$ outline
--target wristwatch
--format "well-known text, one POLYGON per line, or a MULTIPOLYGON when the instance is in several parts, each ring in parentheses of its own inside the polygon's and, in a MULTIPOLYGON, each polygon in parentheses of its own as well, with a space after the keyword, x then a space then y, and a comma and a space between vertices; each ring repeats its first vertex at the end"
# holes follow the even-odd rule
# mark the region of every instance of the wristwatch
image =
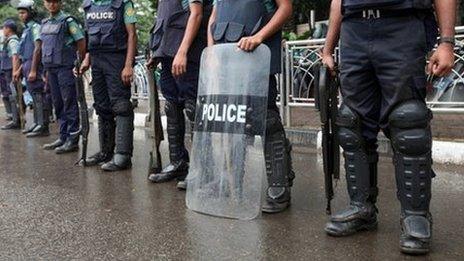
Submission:
POLYGON ((453 45, 451 46, 455 46, 455 37, 440 37, 438 41, 438 44, 447 43, 453 45))

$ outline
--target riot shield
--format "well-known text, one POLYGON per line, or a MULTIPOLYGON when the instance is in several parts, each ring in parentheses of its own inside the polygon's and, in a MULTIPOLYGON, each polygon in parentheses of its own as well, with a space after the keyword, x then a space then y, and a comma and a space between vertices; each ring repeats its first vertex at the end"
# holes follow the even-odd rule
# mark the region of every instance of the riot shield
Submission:
POLYGON ((201 213, 217 216, 240 219, 252 219, 258 216, 261 211, 263 184, 265 173, 264 144, 265 126, 270 66, 270 49, 264 45, 259 46, 255 51, 249 53, 239 50, 236 44, 221 44, 205 49, 202 54, 192 149, 189 173, 187 177, 187 188, 186 203, 188 208, 201 213))

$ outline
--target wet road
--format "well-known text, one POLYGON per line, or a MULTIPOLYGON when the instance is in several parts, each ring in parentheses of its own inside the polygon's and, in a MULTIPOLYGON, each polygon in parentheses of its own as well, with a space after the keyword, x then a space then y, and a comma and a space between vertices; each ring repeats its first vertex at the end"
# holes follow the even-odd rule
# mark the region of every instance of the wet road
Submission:
MULTIPOLYGON (((41 144, 53 140, 56 136, 28 140, 18 132, 0 132, 0 259, 32 259, 61 260, 65 259, 176 260, 379 260, 417 259, 401 255, 398 250, 399 222, 399 205, 395 197, 393 170, 390 159, 383 159, 379 167, 380 179, 379 217, 380 221, 378 231, 362 233, 349 238, 330 238, 324 234, 323 227, 326 221, 322 173, 316 154, 304 152, 298 147, 294 154, 294 165, 297 175, 293 192, 293 204, 287 212, 274 215, 264 215, 255 221, 240 221, 216 218, 195 213, 185 208, 184 192, 177 191, 174 183, 157 185, 147 182, 146 173, 148 158, 149 142, 144 130, 136 129, 134 166, 132 170, 118 173, 105 173, 96 168, 85 168, 73 166, 78 154, 59 156, 41 149, 41 144)), ((464 172, 461 166, 436 166, 438 177, 434 180, 432 209, 434 216, 434 232, 433 251, 426 260, 464 260, 464 172)), ((336 191, 335 207, 339 208, 347 202, 344 182, 340 182, 336 191)), ((92 128, 89 152, 94 152, 97 148, 96 130, 92 128)), ((166 153, 166 143, 162 149, 166 153)))

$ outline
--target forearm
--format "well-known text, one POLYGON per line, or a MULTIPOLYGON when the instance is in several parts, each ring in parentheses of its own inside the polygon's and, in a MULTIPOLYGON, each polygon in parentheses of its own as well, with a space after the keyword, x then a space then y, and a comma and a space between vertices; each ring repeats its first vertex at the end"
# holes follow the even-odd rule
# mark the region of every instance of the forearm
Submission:
POLYGON ((214 7, 212 12, 208 23, 207 34, 208 46, 212 45, 214 44, 213 33, 211 30, 212 24, 215 22, 216 18, 216 7, 214 7))
MULTIPOLYGON (((39 65, 41 57, 41 42, 35 42, 35 46, 32 58, 31 71, 32 72, 37 72, 39 65)), ((27 77, 26 75, 25 77, 27 77)))
POLYGON ((438 20, 438 24, 440 29, 440 35, 443 37, 453 37, 455 34, 456 11, 456 4, 457 6, 456 0, 435 0, 434 3, 437 16, 438 20))
POLYGON ((21 63, 19 58, 16 54, 12 56, 12 62, 13 68, 13 72, 18 72, 19 69, 21 69, 21 63))
POLYGON ((328 30, 323 51, 326 54, 330 54, 331 56, 334 52, 335 48, 337 45, 339 38, 341 25, 342 21, 341 6, 341 0, 332 0, 331 7, 330 11, 329 24, 328 30))
POLYGON ((125 67, 133 67, 133 63, 135 59, 136 46, 137 42, 137 37, 135 31, 135 25, 132 24, 133 28, 132 29, 134 30, 129 30, 128 32, 128 36, 127 51, 125 63, 125 67))
POLYGON ((203 10, 202 5, 197 3, 198 4, 191 4, 191 12, 188 21, 183 39, 179 48, 178 52, 184 54, 188 53, 189 50, 193 42, 197 35, 202 22, 203 14, 202 15, 203 10))
POLYGON ((85 39, 80 39, 82 40, 77 41, 77 48, 79 56, 82 59, 84 59, 86 55, 86 44, 85 39))
POLYGON ((91 63, 91 57, 89 53, 87 52, 84 57, 83 62, 89 63, 88 64, 90 67, 91 63))
POLYGON ((291 16, 293 11, 293 9, 291 1, 285 0, 276 0, 278 7, 273 17, 256 35, 260 36, 263 41, 269 38, 277 33, 284 25, 291 16))

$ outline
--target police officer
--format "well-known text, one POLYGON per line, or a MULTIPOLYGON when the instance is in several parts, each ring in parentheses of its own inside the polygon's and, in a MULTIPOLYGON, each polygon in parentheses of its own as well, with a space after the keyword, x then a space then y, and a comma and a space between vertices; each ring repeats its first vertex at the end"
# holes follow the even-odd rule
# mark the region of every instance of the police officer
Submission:
POLYGON ((153 53, 149 66, 153 66, 160 62, 162 67, 160 81, 160 88, 166 100, 165 106, 170 158, 170 164, 159 173, 152 173, 148 179, 156 183, 169 181, 175 179, 180 181, 178 185, 179 189, 185 189, 184 179, 188 172, 189 162, 189 156, 184 144, 184 139, 186 126, 184 112, 189 120, 193 125, 194 119, 198 85, 200 54, 207 44, 207 26, 212 7, 212 0, 160 0, 158 4, 158 11, 155 25, 152 30, 151 49, 153 53))
POLYGON ((77 50, 81 56, 85 56, 85 44, 84 35, 82 30, 74 18, 61 11, 62 2, 59 0, 46 0, 44 2, 45 8, 49 11, 50 17, 43 20, 41 29, 42 51, 42 63, 46 71, 46 77, 51 90, 55 111, 60 124, 60 137, 55 141, 49 144, 44 145, 44 149, 49 150, 54 150, 58 154, 73 152, 78 150, 79 131, 79 118, 75 84, 75 77, 73 73, 73 69, 77 50))
POLYGON ((85 14, 85 23, 88 36, 88 49, 89 53, 81 67, 82 73, 92 64, 92 85, 94 100, 94 107, 98 116, 100 151, 86 160, 88 165, 102 165, 101 168, 106 171, 114 171, 123 170, 131 167, 131 160, 133 149, 134 112, 131 100, 131 83, 133 76, 133 67, 137 41, 135 25, 136 21, 134 6, 130 0, 84 0, 83 7, 85 14))
MULTIPOLYGON (((431 195, 431 180, 433 176, 431 152, 432 139, 430 125, 432 115, 425 105, 426 81, 425 69, 427 48, 426 41, 426 33, 431 28, 424 26, 432 8, 432 0, 367 0, 363 1, 347 0, 332 0, 330 23, 323 55, 323 62, 333 70, 334 62, 332 55, 340 34, 340 74, 343 103, 339 111, 338 121, 340 143, 344 150, 346 175, 348 190, 351 201, 348 208, 332 216, 325 229, 330 236, 347 236, 362 230, 374 230, 377 226, 377 215, 376 200, 378 192, 377 183, 377 135, 380 129, 390 138, 394 153, 393 159, 397 183, 397 195, 401 205, 401 226, 400 247, 402 252, 410 254, 424 254, 429 251, 432 231, 432 222, 429 206, 431 195)), ((439 76, 449 73, 453 65, 454 32, 456 0, 435 0, 434 5, 439 22, 441 36, 438 48, 431 57, 428 69, 430 73, 439 76)))
POLYGON ((42 79, 41 53, 40 26, 37 22, 33 20, 35 13, 32 7, 33 5, 33 1, 23 0, 17 6, 19 18, 24 24, 24 28, 20 42, 18 52, 22 65, 22 71, 15 72, 13 76, 16 81, 21 81, 21 75, 26 78, 27 88, 33 99, 34 117, 34 123, 22 132, 28 137, 49 136, 49 130, 48 126, 49 118, 49 114, 44 91, 44 83, 42 79))
MULTIPOLYGON (((4 107, 5 107, 6 119, 8 121, 12 120, 11 105, 10 106, 9 93, 9 86, 7 83, 1 67, 2 63, 1 61, 2 57, 1 55, 3 51, 3 47, 5 38, 2 31, 0 34, 0 90, 4 107)), ((3 24, 2 27, 3 29, 3 24)))
POLYGON ((276 103, 277 89, 275 74, 281 72, 281 28, 292 13, 292 4, 290 0, 215 0, 215 5, 210 20, 211 29, 208 35, 208 44, 218 43, 237 42, 238 47, 245 51, 252 51, 262 43, 267 45, 271 50, 271 65, 267 116, 266 123, 265 155, 268 181, 267 196, 262 212, 273 213, 281 212, 289 207, 291 198, 291 188, 294 177, 291 161, 291 146, 285 134, 276 103))
POLYGON ((15 129, 20 129, 20 116, 18 104, 17 99, 17 93, 16 88, 13 81, 13 71, 18 70, 19 66, 19 58, 17 52, 18 47, 19 43, 19 39, 16 33, 17 31, 17 26, 14 20, 9 19, 4 22, 3 27, 3 31, 5 39, 2 50, 0 56, 1 65, 2 71, 6 81, 7 87, 6 89, 2 90, 2 97, 8 97, 9 104, 12 116, 12 120, 6 125, 1 128, 2 130, 15 129))

